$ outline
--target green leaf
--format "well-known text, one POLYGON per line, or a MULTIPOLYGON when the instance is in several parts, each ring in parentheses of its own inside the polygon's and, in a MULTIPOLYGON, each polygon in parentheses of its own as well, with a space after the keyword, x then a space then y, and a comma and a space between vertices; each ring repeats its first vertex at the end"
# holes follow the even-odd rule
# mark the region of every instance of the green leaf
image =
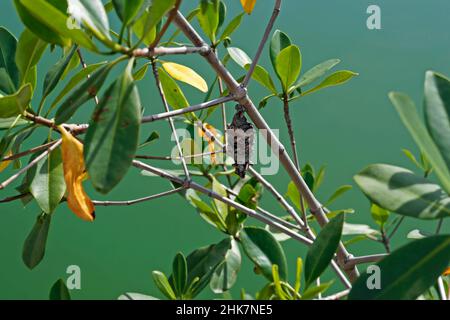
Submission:
POLYGON ((148 68, 151 63, 152 62, 147 62, 149 63, 146 63, 133 74, 133 77, 135 81, 139 81, 143 79, 147 72, 148 68))
POLYGON ((238 28, 241 23, 244 13, 240 13, 242 14, 239 14, 231 20, 227 26, 224 30, 220 38, 219 42, 225 41, 224 40, 228 37, 232 35, 231 34, 238 28))
POLYGON ((414 300, 431 287, 449 264, 450 260, 450 236, 446 235, 440 235, 414 241, 398 249, 382 260, 376 265, 380 268, 381 276, 381 288, 378 290, 370 290, 366 284, 371 281, 369 277, 373 277, 373 273, 363 273, 354 284, 352 289, 348 297, 349 300, 414 300))
POLYGON ((40 207, 44 212, 49 214, 53 212, 56 208, 65 194, 66 188, 62 163, 61 150, 57 148, 49 154, 49 156, 41 160, 36 166, 34 174, 30 187, 30 192, 36 200, 40 207))
MULTIPOLYGON (((215 199, 213 199, 215 206, 220 214, 223 220, 225 220, 228 214, 228 205, 225 203, 219 200, 215 199)), ((226 189, 223 187, 221 183, 214 178, 212 184, 212 190, 216 193, 226 198, 228 197, 226 189)))
MULTIPOLYGON (((62 35, 56 30, 44 23, 37 17, 35 17, 35 13, 31 3, 27 3, 29 6, 25 6, 22 2, 22 0, 14 0, 15 6, 20 18, 25 26, 34 33, 38 37, 46 42, 53 44, 57 44, 61 46, 69 46, 71 41, 67 36, 62 35)), ((60 11, 60 14, 64 16, 67 11, 67 2, 58 0, 49 0, 45 1, 47 6, 52 6, 56 10, 60 11)))
POLYGON ((245 227, 240 233, 241 244, 248 257, 261 269, 263 274, 269 281, 273 281, 272 270, 272 265, 278 265, 280 278, 284 281, 287 279, 287 264, 284 252, 281 246, 271 234, 263 228, 255 227, 245 227))
POLYGON ((165 274, 159 271, 153 271, 152 273, 153 279, 155 283, 158 288, 168 299, 172 300, 176 300, 176 296, 165 274))
POLYGON ((206 0, 201 2, 201 8, 197 16, 200 26, 212 43, 216 43, 216 34, 219 24, 219 1, 214 0, 210 1, 211 0, 206 0))
POLYGON ((320 84, 313 88, 302 93, 301 96, 304 96, 325 88, 340 85, 345 83, 351 79, 355 76, 359 75, 359 74, 351 71, 345 70, 341 71, 338 71, 332 74, 323 80, 320 84))
POLYGON ((350 185, 342 185, 344 186, 340 186, 330 197, 325 203, 325 206, 329 206, 331 204, 338 198, 348 191, 352 189, 352 186, 350 185))
POLYGON ((333 283, 333 281, 328 282, 324 283, 323 283, 318 286, 311 287, 307 288, 303 294, 302 295, 301 300, 311 300, 318 296, 320 294, 325 292, 333 283))
MULTIPOLYGON (((26 125, 31 123, 30 121, 23 119, 21 119, 17 120, 17 117, 13 117, 2 119, 0 116, 0 130, 9 129, 13 124, 15 128, 16 127, 26 125)), ((0 100, 1 102, 1 97, 0 100)))
MULTIPOLYGON (((259 65, 256 65, 252 77, 254 79, 259 83, 270 91, 274 94, 277 95, 277 91, 271 77, 266 69, 259 65)), ((245 69, 248 71, 250 67, 250 64, 246 64, 248 65, 245 65, 245 69)))
MULTIPOLYGON (((63 123, 69 120, 82 105, 89 100, 94 98, 100 90, 113 66, 113 64, 111 63, 101 67, 97 70, 86 80, 75 88, 71 93, 65 100, 61 105, 57 111, 55 117, 55 121, 58 125, 63 123)), ((67 90, 65 88, 63 91, 67 90)))
POLYGON ((424 107, 426 124, 429 132, 446 163, 448 169, 450 169, 450 80, 444 76, 430 71, 426 72, 425 85, 425 103, 424 107))
MULTIPOLYGON (((68 0, 69 7, 68 11, 73 18, 94 33, 95 36, 101 40, 107 39, 111 39, 109 33, 110 28, 108 18, 105 10, 101 0, 68 0)), ((136 0, 132 1, 127 2, 139 2, 136 0)))
POLYGON ((437 219, 450 216, 450 199, 441 188, 440 186, 404 168, 382 164, 376 164, 367 167, 353 178, 366 196, 374 203, 383 208, 401 215, 424 219, 437 219))
POLYGON ((50 69, 46 75, 44 80, 43 93, 43 99, 49 95, 54 89, 61 79, 77 49, 75 45, 66 56, 61 59, 50 69))
POLYGON ((189 191, 189 189, 186 193, 186 198, 198 211, 203 219, 215 227, 217 227, 221 232, 226 232, 226 224, 224 220, 218 212, 219 211, 212 209, 209 205, 202 201, 194 191, 189 191))
POLYGON ((95 188, 100 192, 105 194, 112 190, 122 179, 125 175, 130 167, 138 146, 141 117, 141 104, 138 91, 132 77, 132 71, 133 59, 129 64, 122 76, 117 79, 108 89, 105 93, 96 109, 92 118, 86 135, 85 146, 85 153, 86 167, 95 188))
POLYGON ((27 29, 21 34, 18 42, 15 60, 20 73, 20 84, 22 85, 27 83, 31 83, 33 89, 36 88, 37 67, 36 66, 45 50, 48 44, 37 37, 27 29))
POLYGON ((0 118, 9 118, 14 117, 24 112, 29 104, 31 100, 32 96, 32 88, 30 84, 26 84, 20 88, 18 92, 12 95, 6 96, 0 96, 0 118))
POLYGON ((152 131, 148 138, 141 144, 140 143, 139 148, 141 148, 146 147, 146 146, 151 144, 155 141, 161 137, 157 131, 152 131))
POLYGON ((101 63, 93 64, 88 66, 84 69, 81 70, 73 76, 55 99, 50 108, 51 111, 65 96, 83 80, 84 80, 92 73, 100 67, 104 66, 107 62, 99 62, 101 63))
POLYGON ((12 94, 19 85, 19 71, 16 64, 15 59, 17 44, 17 40, 5 27, 0 27, 0 70, 4 69, 7 78, 0 78, 0 89, 7 94, 12 94), (12 86, 5 86, 4 79, 11 82, 12 86))
POLYGON ((228 53, 233 60, 234 61, 240 66, 243 68, 245 68, 245 66, 252 63, 252 61, 248 55, 241 49, 236 47, 228 47, 227 49, 228 53))
POLYGON ((450 192, 450 173, 442 156, 438 148, 420 119, 413 101, 408 96, 404 94, 393 92, 389 94, 391 101, 399 114, 402 121, 412 136, 414 140, 420 149, 425 155, 431 164, 445 191, 449 194, 450 192))
MULTIPOLYGON (((45 0, 15 0, 17 5, 18 1, 27 13, 27 17, 32 17, 34 22, 35 21, 39 22, 39 26, 35 29, 32 24, 28 28, 36 33, 42 40, 52 43, 57 43, 62 46, 67 46, 71 45, 70 39, 77 44, 90 50, 96 52, 98 51, 95 45, 88 35, 82 30, 76 27, 68 28, 70 17, 66 14, 67 8, 63 10, 54 6, 45 0), (51 34, 51 39, 48 39, 45 34, 47 31, 50 36, 51 34), (57 34, 57 38, 53 35, 57 34)), ((64 4, 64 1, 52 0, 52 2, 57 3, 64 4)), ((25 24, 28 19, 22 19, 25 24)))
POLYGON ((284 92, 288 92, 288 88, 296 81, 300 73, 302 64, 302 59, 301 55, 300 50, 296 45, 291 45, 281 50, 276 59, 276 71, 281 81, 283 88, 284 92))
POLYGON ((49 299, 52 300, 71 300, 70 292, 69 291, 64 281, 65 280, 60 279, 55 282, 51 288, 49 295, 49 299))
POLYGON ((291 45, 291 41, 287 34, 279 30, 276 30, 273 35, 270 45, 270 57, 274 70, 276 70, 276 59, 278 55, 282 50, 291 45))
POLYGON ((412 163, 416 165, 418 168, 422 170, 423 169, 422 165, 418 162, 416 158, 410 150, 406 149, 402 149, 403 152, 409 160, 410 159, 412 163))
POLYGON ((160 81, 168 103, 171 107, 175 109, 179 109, 184 108, 189 106, 188 102, 182 91, 174 79, 171 78, 162 68, 158 68, 159 78, 160 76, 160 81))
POLYGON ((113 0, 112 2, 117 13, 119 17, 125 26, 127 26, 131 23, 138 13, 141 7, 144 3, 144 0, 136 0, 132 1, 126 0, 113 0))
POLYGON ((371 209, 371 213, 372 217, 376 224, 377 224, 382 228, 384 228, 384 226, 388 219, 390 214, 389 211, 382 208, 375 204, 372 204, 371 209))
POLYGON ((231 248, 227 252, 225 256, 225 261, 220 264, 214 272, 210 284, 211 289, 215 294, 220 294, 230 290, 236 282, 237 278, 241 265, 241 256, 239 248, 237 243, 233 238, 231 241, 231 248))
POLYGON ((187 288, 188 283, 187 282, 187 263, 185 258, 183 254, 178 252, 174 259, 173 263, 172 280, 173 287, 177 296, 180 297, 184 294, 187 288))
POLYGON ((298 190, 293 181, 291 181, 288 185, 288 189, 286 193, 286 194, 294 205, 299 211, 301 209, 300 198, 300 194, 298 190))
POLYGON ((289 89, 289 93, 300 88, 302 88, 312 83, 321 77, 328 71, 341 62, 340 61, 339 59, 330 59, 315 66, 303 74, 295 85, 289 89))
POLYGON ((139 43, 145 39, 144 43, 148 45, 152 42, 151 35, 155 33, 157 24, 160 22, 165 15, 175 4, 175 0, 153 0, 147 10, 139 20, 138 20, 136 28, 133 29, 140 39, 139 43), (151 38, 147 38, 148 35, 151 38))
POLYGON ((6 69, 2 68, 0 68, 0 93, 2 92, 6 94, 11 94, 15 92, 16 91, 16 87, 7 72, 6 69))
POLYGON ((191 294, 193 298, 209 283, 214 272, 219 265, 224 262, 227 252, 231 249, 232 243, 232 238, 227 238, 218 243, 198 249, 187 256, 188 274, 188 283, 191 284, 198 277, 198 282, 192 290, 191 294))
POLYGON ((45 254, 45 249, 49 230, 51 219, 51 215, 43 213, 37 217, 37 220, 31 231, 25 241, 23 248, 22 258, 25 264, 29 269, 33 269, 35 267, 40 263, 43 258, 45 254))
POLYGON ((352 235, 365 235, 363 236, 376 234, 380 233, 378 231, 371 228, 370 226, 362 224, 358 224, 344 223, 342 234, 343 236, 352 235))
POLYGON ((325 270, 330 263, 339 245, 344 223, 345 215, 341 214, 332 219, 329 223, 326 224, 317 237, 314 242, 309 248, 305 262, 305 285, 307 289, 325 270))

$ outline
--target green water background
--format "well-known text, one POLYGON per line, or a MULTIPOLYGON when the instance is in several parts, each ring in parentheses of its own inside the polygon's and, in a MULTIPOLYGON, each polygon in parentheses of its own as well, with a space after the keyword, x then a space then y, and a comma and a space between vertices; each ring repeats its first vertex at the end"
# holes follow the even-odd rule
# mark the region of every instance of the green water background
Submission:
MULTIPOLYGON (((326 181, 318 194, 319 199, 325 199, 340 184, 353 184, 352 176, 369 163, 383 162, 412 168, 400 149, 417 150, 387 98, 388 91, 394 90, 406 92, 421 106, 424 72, 430 69, 449 75, 450 39, 450 3, 446 0, 382 0, 372 1, 358 0, 334 1, 326 0, 308 1, 286 0, 275 26, 288 33, 294 42, 300 46, 303 56, 303 71, 329 58, 340 58, 342 62, 339 68, 359 72, 359 76, 344 86, 325 90, 294 103, 291 107, 301 161, 311 163, 316 167, 327 165, 326 181), (371 31, 366 28, 366 9, 371 4, 380 5, 382 12, 382 30, 371 31)), ((223 236, 197 216, 196 211, 178 196, 173 196, 130 207, 97 208, 97 221, 90 224, 77 219, 64 204, 59 207, 53 218, 44 261, 32 271, 27 269, 21 259, 22 245, 39 212, 35 203, 25 209, 17 202, 0 206, 0 299, 46 299, 51 285, 56 279, 68 277, 64 270, 70 265, 79 265, 82 273, 82 289, 72 291, 73 297, 79 299, 115 299, 123 292, 140 292, 161 297, 151 279, 151 271, 157 269, 170 274, 172 257, 180 250, 186 254, 199 247, 219 241, 223 236)), ((272 8, 272 1, 259 0, 253 15, 245 17, 241 29, 233 36, 233 45, 240 47, 252 56, 258 44, 272 8)), ((131 169, 125 181, 106 198, 119 200, 139 197, 167 190, 170 185, 163 179, 142 177, 137 170, 131 169)), ((347 218, 354 223, 370 223, 369 203, 358 189, 354 188, 334 205, 333 209, 354 208, 357 212, 347 218)), ((251 264, 245 259, 235 287, 232 291, 234 297, 238 297, 239 288, 245 288, 248 293, 254 293, 264 285, 264 280, 253 273, 251 264)), ((147 114, 161 112, 162 108, 151 77, 147 76, 139 85, 141 97, 147 114)), ((23 29, 11 1, 2 0, 0 6, 0 25, 5 26, 18 37, 23 29)), ((163 122, 143 126, 142 139, 153 130, 158 130, 163 138, 148 150, 157 155, 167 154, 170 150, 167 123, 163 122)), ((271 101, 262 112, 272 127, 281 129, 281 138, 286 144, 287 140, 280 102, 271 101)), ((190 56, 168 60, 179 61, 193 67, 211 83, 214 75, 201 57, 190 56)), ((305 257, 305 248, 292 240, 284 243, 292 278, 297 255, 305 257)), ((410 219, 399 231, 394 246, 405 243, 408 231, 419 226, 433 231, 436 223, 425 223, 410 219)), ((378 244, 362 243, 349 248, 355 255, 382 252, 383 248, 378 244)), ((55 62, 59 55, 58 51, 51 54, 47 53, 39 66, 39 79, 43 79, 46 70, 55 62)), ((284 192, 288 181, 286 174, 281 169, 279 174, 269 179, 284 192)), ((253 81, 248 92, 257 101, 268 93, 253 81)), ((281 214, 283 211, 267 192, 263 199, 264 206, 281 214)), ((181 86, 192 104, 202 100, 202 95, 186 86, 181 86)), ((241 10, 237 1, 227 1, 229 19, 241 10)), ((26 145, 33 146, 45 139, 46 130, 40 130, 26 145)), ((90 102, 75 120, 86 120, 94 107, 90 102)), ((271 70, 266 47, 260 63, 271 70)), ((184 12, 194 7, 197 1, 183 1, 184 12)), ((13 187, 1 192, 1 198, 14 194, 13 187)), ((94 199, 107 199, 95 193, 91 188, 87 188, 94 199)), ((231 69, 236 78, 243 72, 234 65, 231 69)), ((100 60, 90 55, 85 55, 89 64, 100 60)), ((213 294, 207 289, 200 297, 213 298, 213 294)), ((0 175, 2 180, 12 173, 10 169, 0 175)), ((37 102, 42 85, 40 81, 36 97, 37 102)), ((213 124, 220 125, 218 113, 213 124)), ((332 275, 329 271, 323 280, 329 279, 332 275)), ((443 230, 450 231, 448 221, 443 230)), ((167 168, 167 163, 154 163, 167 168)))

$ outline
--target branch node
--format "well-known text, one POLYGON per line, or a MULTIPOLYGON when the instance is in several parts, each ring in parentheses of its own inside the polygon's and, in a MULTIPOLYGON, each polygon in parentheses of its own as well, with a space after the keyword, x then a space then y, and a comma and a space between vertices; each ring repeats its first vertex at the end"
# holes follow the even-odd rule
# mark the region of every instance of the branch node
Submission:
POLYGON ((240 101, 248 97, 247 92, 248 94, 246 87, 243 86, 243 85, 239 85, 233 93, 234 100, 239 102, 240 101))

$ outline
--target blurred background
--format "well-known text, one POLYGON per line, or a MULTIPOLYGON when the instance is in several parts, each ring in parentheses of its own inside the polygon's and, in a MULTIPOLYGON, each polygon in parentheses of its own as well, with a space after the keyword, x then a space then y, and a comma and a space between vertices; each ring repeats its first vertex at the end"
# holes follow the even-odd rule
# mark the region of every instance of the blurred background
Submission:
MULTIPOLYGON (((422 104, 424 72, 431 69, 450 76, 450 19, 450 2, 445 0, 385 0, 307 1, 285 0, 275 28, 286 32, 302 51, 304 71, 327 59, 338 58, 342 61, 338 68, 358 72, 359 76, 342 86, 321 91, 293 103, 291 109, 301 163, 310 163, 316 168, 326 164, 327 171, 324 184, 318 194, 318 199, 326 199, 341 184, 354 184, 352 177, 368 164, 382 162, 413 168, 400 149, 407 148, 418 154, 413 142, 387 98, 388 92, 393 90, 408 93, 421 109, 422 104), (367 7, 373 3, 381 7, 382 30, 369 30, 366 25, 367 7)), ((50 287, 59 278, 67 278, 66 269, 70 264, 81 267, 81 290, 72 290, 74 299, 115 299, 124 292, 139 292, 162 298, 151 278, 151 270, 160 270, 170 275, 173 256, 180 250, 186 255, 195 249, 217 242, 224 237, 199 217, 195 209, 176 194, 169 197, 129 207, 98 207, 94 224, 78 220, 63 203, 53 215, 44 261, 30 272, 21 260, 23 243, 40 211, 35 203, 24 208, 20 202, 0 205, 0 299, 47 299, 50 287)), ((141 176, 139 170, 131 169, 123 182, 106 197, 98 194, 90 187, 86 188, 92 199, 127 200, 168 190, 170 186, 166 180, 141 176)), ((273 1, 259 0, 251 16, 245 16, 241 28, 232 36, 233 44, 253 56, 273 7, 273 1)), ((356 213, 347 216, 348 222, 371 224, 369 202, 356 187, 333 205, 333 209, 354 208, 356 213)), ((154 129, 161 134, 160 140, 146 149, 145 154, 168 155, 172 147, 167 122, 143 125, 141 138, 145 139, 154 129)), ((238 280, 231 293, 237 299, 241 288, 252 295, 265 284, 265 279, 253 273, 252 263, 245 259, 238 280)), ((163 111, 152 76, 148 74, 139 84, 141 99, 147 115, 163 111)), ((282 141, 289 146, 280 102, 272 99, 262 112, 272 128, 279 128, 282 141)), ((12 1, 2 0, 0 4, 0 23, 18 37, 23 30, 12 1)), ((201 56, 191 56, 165 57, 164 60, 177 61, 194 68, 210 83, 215 77, 201 56)), ((290 277, 294 276, 296 257, 305 257, 305 246, 290 240, 283 243, 288 258, 290 277)), ((43 76, 61 55, 60 50, 47 51, 38 68, 39 87, 35 99, 39 101, 43 76)), ((380 244, 363 242, 349 248, 354 255, 384 252, 380 244)), ((408 218, 393 242, 394 248, 406 242, 406 234, 418 225, 418 221, 408 218)), ((289 180, 281 168, 279 174, 267 178, 285 194, 289 180)), ((250 96, 257 102, 268 93, 253 80, 249 89, 250 96)), ((182 88, 191 104, 202 101, 204 97, 198 92, 182 84, 182 88)), ((280 214, 285 213, 266 191, 262 200, 264 206, 280 214)), ((242 10, 238 0, 226 0, 229 20, 242 10)), ((85 122, 93 109, 93 103, 88 103, 73 121, 85 122)), ((42 129, 26 144, 30 147, 42 142, 48 132, 42 129)), ((267 46, 259 63, 272 72, 267 46)), ((186 13, 197 5, 198 1, 183 1, 182 12, 186 13)), ((235 63, 229 62, 234 77, 242 76, 243 72, 235 63)), ((0 192, 0 198, 15 194, 14 188, 10 187, 0 192)), ((100 62, 99 58, 85 54, 86 63, 100 62)), ((424 229, 435 230, 435 223, 419 223, 424 229)), ((199 298, 217 297, 207 288, 199 298)), ((220 110, 211 123, 220 128, 220 110)), ((172 168, 168 162, 151 162, 156 166, 172 168)), ((110 18, 115 29, 120 27, 112 12, 110 18)), ((12 172, 11 168, 0 174, 2 181, 12 172)), ((230 116, 235 105, 229 103, 228 110, 230 116)), ((450 231, 448 220, 442 231, 450 231)), ((323 279, 328 280, 333 274, 327 273, 323 279)), ((249 219, 247 225, 259 223, 249 219)), ((219 53, 226 54, 222 46, 219 53)), ((115 72, 124 69, 122 64, 115 72)))

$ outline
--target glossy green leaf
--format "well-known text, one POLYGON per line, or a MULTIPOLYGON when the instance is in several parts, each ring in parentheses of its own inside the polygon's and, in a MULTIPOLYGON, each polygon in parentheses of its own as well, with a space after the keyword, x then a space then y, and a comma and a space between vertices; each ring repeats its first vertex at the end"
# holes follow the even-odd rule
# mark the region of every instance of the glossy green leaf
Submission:
MULTIPOLYGON (((151 4, 147 10, 147 14, 143 14, 144 20, 138 19, 142 22, 139 22, 139 27, 133 29, 139 37, 141 41, 150 33, 154 32, 153 28, 156 32, 155 28, 169 10, 172 9, 175 4, 175 0, 153 0, 151 4)), ((147 38, 146 45, 150 44, 153 40, 147 38)))
POLYGON ((240 66, 243 68, 245 68, 245 66, 251 64, 252 62, 251 58, 241 49, 236 47, 228 47, 227 49, 228 53, 233 60, 234 61, 240 66))
POLYGON ((100 192, 105 194, 112 190, 122 179, 130 167, 138 146, 141 117, 141 104, 137 88, 133 81, 132 74, 132 67, 133 61, 131 61, 122 76, 117 79, 107 90, 96 108, 92 118, 86 135, 85 144, 85 153, 86 167, 95 188, 100 192))
POLYGON ((447 167, 450 171, 450 80, 444 76, 431 71, 427 71, 425 79, 425 103, 424 107, 426 124, 429 132, 446 163, 447 167))
MULTIPOLYGON (((0 117, 0 130, 8 129, 12 126, 16 127, 26 125, 31 123, 30 121, 23 119, 21 119, 17 120, 17 117, 4 118, 4 119, 0 117)), ((0 100, 1 102, 1 97, 0 100)))
POLYGON ((300 194, 298 190, 293 181, 291 181, 288 185, 288 189, 286 193, 286 194, 288 197, 298 210, 302 209, 301 208, 300 199, 300 194))
POLYGON ((0 72, 1 70, 5 71, 4 76, 0 76, 0 90, 7 94, 12 94, 19 85, 19 71, 15 61, 16 50, 17 46, 17 40, 5 27, 0 27, 0 72), (5 82, 6 81, 11 84, 12 85, 6 85, 5 82))
POLYGON ((289 93, 297 89, 302 88, 312 83, 324 75, 328 71, 341 62, 340 61, 339 59, 330 59, 315 66, 303 74, 295 85, 289 89, 289 93))
POLYGON ((342 70, 344 71, 338 71, 332 74, 323 80, 320 84, 313 88, 302 93, 301 95, 304 96, 325 88, 340 85, 345 83, 354 77, 358 75, 358 73, 346 70, 342 70))
POLYGON ((122 21, 125 26, 129 25, 133 20, 143 5, 145 0, 135 0, 131 1, 127 0, 113 0, 112 2, 117 13, 119 17, 122 21))
POLYGON ((56 124, 61 124, 68 121, 83 104, 89 100, 94 98, 100 90, 113 66, 112 64, 108 64, 101 67, 97 70, 87 79, 82 83, 76 87, 61 105, 57 111, 55 116, 55 120, 56 124))
POLYGON ((325 270, 330 263, 336 251, 337 251, 342 233, 344 223, 345 215, 342 214, 335 217, 327 223, 318 235, 314 242, 309 248, 305 262, 305 285, 307 289, 325 270))
POLYGON ((180 297, 182 296, 187 288, 188 283, 187 282, 187 263, 185 258, 183 254, 178 252, 174 259, 173 263, 173 267, 172 276, 171 278, 174 290, 177 296, 180 297))
POLYGON ((227 13, 227 8, 223 0, 218 0, 219 4, 219 17, 218 30, 221 28, 225 20, 227 13))
POLYGON ((325 203, 325 206, 329 206, 331 204, 344 194, 353 188, 352 187, 351 185, 342 185, 344 186, 340 186, 328 199, 325 203))
POLYGON ((27 28, 21 35, 18 42, 15 60, 20 73, 20 82, 22 85, 28 83, 32 85, 33 89, 36 88, 37 67, 36 66, 45 50, 47 46, 47 44, 28 30, 27 28))
POLYGON ((352 235, 372 235, 380 233, 378 231, 371 228, 370 226, 362 224, 358 224, 344 223, 342 234, 343 236, 352 235))
POLYGON ((50 108, 51 109, 53 109, 64 97, 82 81, 87 79, 88 75, 89 75, 99 68, 105 65, 108 62, 101 62, 99 63, 90 65, 83 69, 82 69, 71 78, 55 99, 50 108))
POLYGON ((213 44, 216 40, 216 34, 219 24, 219 1, 213 0, 205 0, 202 1, 200 10, 197 16, 200 26, 213 44))
POLYGON ((227 252, 225 256, 225 261, 220 264, 214 272, 210 282, 210 286, 212 291, 217 294, 223 293, 230 290, 236 282, 237 278, 241 265, 241 256, 238 244, 235 240, 231 240, 231 248, 227 252))
POLYGON ((320 294, 324 293, 333 283, 333 281, 328 282, 324 283, 323 283, 318 286, 311 287, 307 288, 303 294, 302 295, 301 300, 311 300, 315 298, 320 294))
POLYGON ((389 94, 391 101, 399 114, 402 121, 410 133, 416 143, 429 161, 442 185, 446 192, 450 194, 450 173, 440 152, 421 120, 417 112, 414 102, 405 94, 393 92, 389 94))
POLYGON ((65 194, 66 188, 62 163, 61 150, 58 148, 51 152, 49 156, 39 161, 36 167, 35 173, 30 186, 30 191, 40 207, 45 213, 52 213, 56 208, 65 194))
POLYGON ((142 42, 146 45, 148 46, 153 42, 156 37, 156 27, 154 26, 150 29, 146 29, 146 24, 148 20, 150 13, 148 10, 145 10, 141 16, 136 20, 132 26, 133 31, 140 40, 140 42, 142 42))
POLYGON ((199 198, 195 191, 189 190, 186 193, 186 198, 198 211, 203 219, 221 231, 226 233, 226 225, 225 221, 222 217, 217 210, 215 210, 208 205, 199 198))
POLYGON ((31 231, 25 241, 23 248, 22 258, 26 266, 30 269, 32 269, 38 265, 42 260, 45 254, 45 249, 49 230, 51 219, 51 215, 43 213, 37 217, 37 220, 31 231))
MULTIPOLYGON (((256 65, 252 77, 254 79, 263 86, 276 95, 277 91, 272 79, 270 75, 266 69, 259 65, 256 65)), ((250 67, 248 63, 244 68, 248 71, 250 67)))
POLYGON ((50 290, 49 297, 50 300, 71 300, 71 299, 70 293, 63 279, 58 279, 53 285, 50 290))
POLYGON ((155 141, 159 139, 160 137, 159 133, 156 131, 152 131, 150 135, 148 137, 143 143, 139 145, 139 148, 142 148, 153 143, 155 141))
POLYGON ((296 81, 300 73, 302 64, 302 59, 300 50, 296 45, 291 45, 281 50, 276 59, 276 71, 281 81, 283 88, 284 92, 287 92, 289 87, 296 81))
POLYGON ((26 84, 20 88, 18 92, 12 95, 6 96, 0 96, 0 118, 7 118, 14 117, 24 112, 31 100, 32 96, 32 88, 30 84, 26 84))
POLYGON ((380 289, 374 290, 370 290, 367 284, 372 282, 370 278, 374 274, 369 272, 362 274, 354 284, 352 289, 348 297, 349 300, 413 300, 417 298, 435 283, 438 278, 450 263, 450 236, 446 235, 440 235, 414 241, 398 249, 382 260, 377 265, 380 269, 380 276, 381 285, 380 289))
POLYGON ((272 235, 265 229, 257 227, 245 227, 240 233, 241 244, 248 257, 261 269, 264 276, 270 281, 272 281, 272 265, 278 265, 280 278, 284 281, 287 279, 287 264, 284 252, 281 246, 272 235))
POLYGON ((197 284, 192 291, 192 299, 204 288, 208 285, 214 272, 219 265, 224 262, 228 251, 232 248, 232 238, 227 238, 218 243, 198 249, 187 256, 188 274, 188 283, 191 284, 197 278, 199 279, 197 284))
POLYGON ((287 34, 279 30, 276 30, 273 35, 270 44, 270 57, 274 70, 276 70, 276 59, 278 55, 282 50, 291 45, 291 41, 287 34))
MULTIPOLYGON (((73 23, 75 25, 70 26, 70 18, 66 13, 67 10, 62 11, 45 0, 16 0, 23 6, 29 15, 33 17, 35 21, 38 21, 40 25, 38 30, 40 30, 40 32, 36 34, 42 39, 49 42, 54 43, 54 41, 59 40, 58 44, 64 46, 68 46, 72 43, 67 39, 70 39, 79 45, 95 52, 98 51, 95 45, 88 35, 81 29, 73 23), (59 39, 53 39, 52 41, 48 41, 44 35, 46 32, 54 38, 55 33, 59 39), (47 29, 42 29, 42 26, 47 29)), ((62 4, 66 2, 55 0, 53 2, 58 2, 62 4)), ((29 29, 35 31, 32 25, 29 29)))
POLYGON ((44 80, 43 95, 44 98, 48 96, 54 89, 61 79, 64 73, 76 51, 78 47, 74 46, 68 54, 61 59, 50 69, 46 75, 44 80))
POLYGON ((152 273, 153 279, 155 283, 158 288, 168 299, 172 300, 176 300, 176 296, 165 274, 159 271, 153 271, 152 273))
MULTIPOLYGON (((110 29, 108 18, 105 10, 101 0, 68 0, 69 7, 68 12, 72 17, 82 25, 83 25, 90 30, 100 39, 110 39, 109 31, 110 29)), ((130 2, 138 2, 138 0, 129 1, 130 2)))
MULTIPOLYGON (((228 215, 228 205, 225 203, 219 200, 215 199, 213 199, 215 206, 223 219, 225 220, 227 215, 228 215)), ((218 180, 214 178, 212 184, 212 190, 223 197, 228 197, 227 192, 226 190, 218 180)))
POLYGON ((403 215, 423 219, 436 219, 450 216, 450 197, 442 190, 440 186, 427 179, 423 178, 404 168, 382 164, 376 164, 367 167, 353 178, 364 193, 372 202, 385 209, 403 215))
POLYGON ((240 13, 242 14, 238 14, 236 17, 232 19, 224 30, 221 36, 219 41, 221 42, 233 34, 240 25, 241 24, 244 13, 240 13))
POLYGON ((178 85, 162 68, 158 68, 159 78, 160 76, 160 81, 168 103, 171 107, 175 109, 179 109, 184 108, 189 106, 188 102, 182 91, 178 85))
POLYGON ((146 63, 136 71, 133 75, 133 77, 135 81, 139 81, 143 79, 147 72, 150 64, 152 64, 149 62, 147 63, 146 63))
POLYGON ((388 219, 390 214, 388 210, 382 208, 375 204, 372 204, 371 209, 371 215, 374 221, 382 228, 383 228, 388 219))
MULTIPOLYGON (((22 4, 22 0, 14 0, 15 6, 20 18, 26 27, 34 33, 38 37, 46 42, 53 44, 57 44, 61 46, 68 46, 71 44, 71 40, 66 36, 61 35, 58 31, 49 26, 45 23, 41 22, 39 18, 34 15, 34 10, 32 6, 28 3, 28 7, 22 4)), ((64 15, 67 11, 67 2, 58 0, 46 0, 46 5, 50 5, 64 15)))

